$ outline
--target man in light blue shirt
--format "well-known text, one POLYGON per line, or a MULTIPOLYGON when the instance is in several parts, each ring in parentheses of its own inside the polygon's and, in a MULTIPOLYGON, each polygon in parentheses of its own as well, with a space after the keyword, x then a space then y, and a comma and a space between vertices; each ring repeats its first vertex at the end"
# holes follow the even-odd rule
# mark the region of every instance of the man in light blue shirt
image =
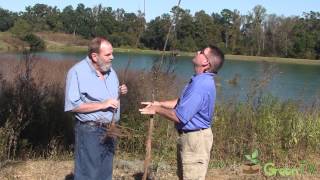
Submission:
POLYGON ((220 49, 215 46, 210 45, 196 54, 192 61, 194 65, 195 74, 186 86, 179 99, 170 100, 168 101, 142 102, 142 104, 148 105, 144 108, 139 110, 142 114, 158 114, 174 122, 179 135, 177 142, 177 147, 178 175, 180 179, 205 179, 208 165, 210 158, 210 152, 212 147, 213 139, 211 128, 213 120, 214 109, 216 97, 216 91, 214 79, 218 71, 222 67, 224 60, 224 55, 220 49))
POLYGON ((112 67, 113 53, 113 49, 111 43, 103 37, 97 37, 90 42, 88 56, 84 59, 72 67, 68 72, 66 81, 65 104, 65 111, 70 111, 74 113, 76 119, 75 130, 75 165, 74 180, 112 180, 112 174, 113 159, 116 140, 113 138, 102 139, 106 133, 106 127, 112 120, 119 121, 120 111, 118 95, 127 93, 127 89, 126 85, 119 86, 119 82, 116 73, 112 67), (116 113, 113 118, 114 111, 116 113))

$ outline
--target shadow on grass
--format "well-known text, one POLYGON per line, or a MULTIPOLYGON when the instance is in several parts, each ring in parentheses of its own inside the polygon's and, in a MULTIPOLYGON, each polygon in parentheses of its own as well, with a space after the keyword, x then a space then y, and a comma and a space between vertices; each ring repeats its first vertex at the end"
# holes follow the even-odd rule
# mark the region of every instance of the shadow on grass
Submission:
POLYGON ((137 174, 136 172, 133 176, 135 180, 141 180, 143 176, 143 172, 138 172, 137 174))
POLYGON ((69 173, 71 174, 67 174, 65 177, 65 180, 73 180, 74 178, 74 174, 73 173, 69 173))
MULTIPOLYGON (((137 172, 139 173, 135 173, 133 176, 134 179, 137 180, 142 180, 144 173, 142 172, 137 172)), ((151 174, 148 173, 147 178, 147 180, 152 180, 156 178, 151 174)))
MULTIPOLYGON (((135 174, 134 173, 133 178, 136 180, 142 180, 143 174, 143 172, 140 172, 135 174)), ((74 180, 74 174, 73 173, 69 173, 71 174, 68 174, 65 176, 65 180, 74 180)), ((151 180, 153 178, 148 177, 148 180, 151 180)))

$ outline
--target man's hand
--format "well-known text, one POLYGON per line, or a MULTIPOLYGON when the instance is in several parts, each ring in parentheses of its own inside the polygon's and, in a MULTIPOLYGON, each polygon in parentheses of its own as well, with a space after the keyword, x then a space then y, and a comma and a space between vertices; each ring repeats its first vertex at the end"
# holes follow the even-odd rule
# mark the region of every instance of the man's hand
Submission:
POLYGON ((152 106, 161 106, 161 103, 157 101, 152 101, 154 102, 142 102, 140 103, 147 106, 145 108, 152 106))
POLYGON ((158 102, 154 104, 154 102, 141 102, 141 104, 146 105, 144 108, 140 109, 139 110, 141 114, 152 114, 150 115, 156 114, 156 109, 158 105, 159 107, 160 103, 158 102))
MULTIPOLYGON (((166 118, 176 123, 180 123, 180 121, 176 115, 176 114, 173 108, 166 108, 163 101, 161 102, 155 101, 153 102, 141 102, 141 104, 146 105, 144 108, 140 109, 139 110, 141 114, 147 114, 152 115, 157 114, 166 118)), ((168 103, 170 106, 174 103, 172 102, 177 102, 175 101, 171 101, 168 103)))
POLYGON ((109 99, 107 100, 106 100, 102 102, 101 103, 102 106, 101 109, 106 109, 110 107, 115 109, 118 108, 119 104, 119 101, 115 99, 109 99))
POLYGON ((109 108, 114 108, 114 109, 118 108, 119 104, 119 100, 115 99, 109 99, 102 102, 96 102, 86 103, 80 104, 80 106, 72 110, 72 112, 87 113, 95 112, 96 111, 105 110, 109 108))
POLYGON ((121 95, 123 95, 127 94, 128 90, 126 85, 125 84, 121 84, 123 85, 119 86, 119 90, 121 95))

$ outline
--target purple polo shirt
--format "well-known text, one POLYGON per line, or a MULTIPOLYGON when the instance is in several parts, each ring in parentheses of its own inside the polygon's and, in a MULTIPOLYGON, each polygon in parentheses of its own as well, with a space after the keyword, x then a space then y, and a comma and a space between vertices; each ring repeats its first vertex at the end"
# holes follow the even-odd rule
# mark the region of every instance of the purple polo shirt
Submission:
POLYGON ((203 129, 211 127, 213 119, 214 110, 216 95, 216 91, 214 79, 215 73, 202 73, 197 75, 193 76, 189 83, 184 89, 181 95, 175 108, 176 115, 181 122, 175 126, 179 130, 194 130, 203 129))

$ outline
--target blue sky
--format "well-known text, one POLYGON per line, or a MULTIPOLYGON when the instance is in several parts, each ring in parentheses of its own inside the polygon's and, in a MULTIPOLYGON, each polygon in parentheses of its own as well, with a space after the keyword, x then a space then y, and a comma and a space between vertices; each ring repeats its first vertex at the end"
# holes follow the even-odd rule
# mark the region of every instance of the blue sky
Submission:
MULTIPOLYGON (((256 5, 260 4, 267 9, 267 14, 274 14, 287 16, 296 15, 301 16, 303 12, 315 11, 320 12, 320 0, 218 0, 181 0, 181 8, 190 10, 192 14, 200 10, 205 10, 206 13, 211 14, 212 12, 219 13, 223 9, 238 9, 241 14, 247 14, 256 5)), ((37 3, 42 3, 52 6, 56 6, 61 10, 68 5, 72 5, 75 9, 79 3, 83 3, 87 7, 92 7, 101 3, 104 7, 112 7, 113 9, 122 8, 127 12, 133 12, 135 13, 139 10, 143 11, 144 7, 144 0, 106 0, 102 1, 92 0, 83 0, 79 1, 73 0, 7 0, 0 0, 0 7, 15 12, 24 11, 26 6, 32 6, 37 3)), ((146 17, 147 21, 163 14, 164 13, 169 13, 172 7, 178 3, 178 0, 145 0, 146 17)))

